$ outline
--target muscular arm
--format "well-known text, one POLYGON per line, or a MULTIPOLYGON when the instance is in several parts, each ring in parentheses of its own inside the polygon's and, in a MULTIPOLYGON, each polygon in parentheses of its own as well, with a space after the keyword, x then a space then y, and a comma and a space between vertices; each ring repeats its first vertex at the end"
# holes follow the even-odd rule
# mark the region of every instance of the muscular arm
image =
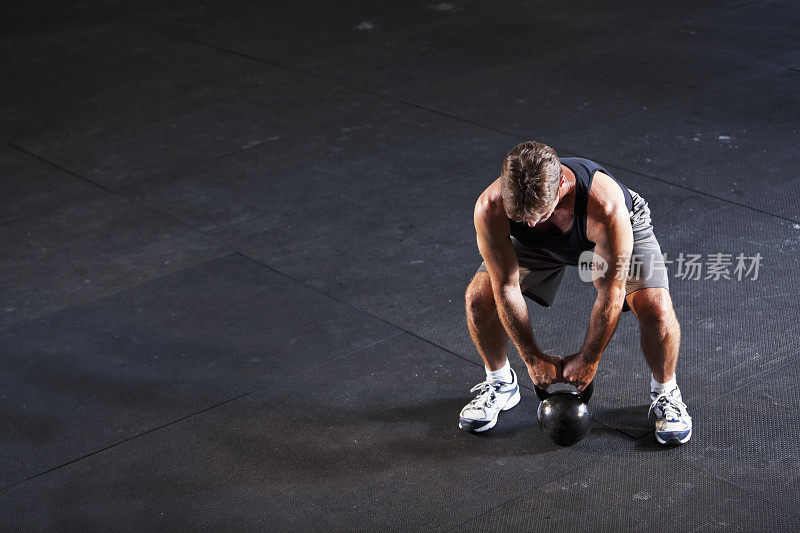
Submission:
POLYGON ((500 320, 510 338, 517 348, 523 359, 534 357, 541 352, 535 342, 526 304, 519 285, 519 274, 516 256, 510 238, 510 228, 505 213, 480 198, 476 206, 474 218, 478 247, 486 265, 491 281, 495 302, 500 320))
POLYGON ((593 378, 603 352, 616 328, 624 301, 626 280, 633 244, 633 237, 629 219, 626 210, 609 208, 603 213, 602 228, 595 240, 595 253, 603 258, 608 266, 606 273, 594 280, 597 296, 591 311, 588 330, 580 352, 569 357, 569 361, 565 361, 564 376, 566 380, 582 388, 593 378))
POLYGON ((522 359, 526 362, 534 382, 544 387, 560 379, 560 363, 553 362, 553 357, 543 353, 536 343, 530 323, 527 306, 519 285, 519 271, 515 252, 510 239, 510 227, 505 213, 501 205, 493 205, 481 197, 476 205, 474 220, 479 250, 484 259, 491 281, 494 298, 499 318, 509 337, 515 345, 522 359))

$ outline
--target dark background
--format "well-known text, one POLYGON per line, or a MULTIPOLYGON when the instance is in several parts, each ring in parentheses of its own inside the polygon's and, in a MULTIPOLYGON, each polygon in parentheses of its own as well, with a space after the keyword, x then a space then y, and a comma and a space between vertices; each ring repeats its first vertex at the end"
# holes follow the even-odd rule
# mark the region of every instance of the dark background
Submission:
MULTIPOLYGON (((789 530, 798 517, 798 255, 800 251, 800 4, 794 1, 464 1, 430 4, 423 1, 85 1, 77 2, 4 2, 0 10, 0 395, 0 525, 5 529, 65 529, 448 530, 789 530), (463 291, 480 262, 472 225, 472 205, 513 145, 530 138, 552 145, 560 155, 592 157, 649 202, 657 237, 669 259, 683 254, 762 254, 758 279, 682 279, 671 274, 671 290, 683 336, 678 379, 696 426, 692 442, 676 449, 657 446, 647 414, 649 373, 640 352, 636 318, 626 312, 601 362, 593 404, 594 433, 579 445, 561 450, 548 442, 535 425, 536 400, 517 355, 511 360, 524 379, 523 401, 484 436, 460 433, 456 416, 484 372, 463 318, 463 291)), ((564 356, 580 348, 595 291, 570 269, 552 310, 531 306, 532 323, 543 348, 564 356)))

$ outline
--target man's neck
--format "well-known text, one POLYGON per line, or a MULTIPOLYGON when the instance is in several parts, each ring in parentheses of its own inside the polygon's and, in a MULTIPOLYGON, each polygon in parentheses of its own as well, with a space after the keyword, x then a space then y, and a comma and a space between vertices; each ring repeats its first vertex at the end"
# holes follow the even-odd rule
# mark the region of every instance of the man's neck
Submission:
POLYGON ((565 190, 556 208, 557 210, 566 209, 572 210, 574 207, 574 201, 573 199, 576 188, 576 178, 573 172, 569 168, 562 164, 561 166, 565 179, 565 190))

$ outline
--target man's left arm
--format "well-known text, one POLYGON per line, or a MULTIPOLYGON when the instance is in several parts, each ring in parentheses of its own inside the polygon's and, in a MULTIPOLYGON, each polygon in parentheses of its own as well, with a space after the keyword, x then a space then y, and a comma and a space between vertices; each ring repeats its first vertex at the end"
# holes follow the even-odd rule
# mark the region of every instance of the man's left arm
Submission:
POLYGON ((605 223, 601 225, 602 229, 595 239, 595 254, 603 258, 608 266, 604 274, 594 279, 597 296, 591 311, 588 331, 580 351, 564 359, 563 375, 565 381, 577 386, 580 391, 593 379, 603 352, 614 333, 624 304, 626 281, 633 245, 633 236, 627 209, 606 209, 602 216, 605 223))

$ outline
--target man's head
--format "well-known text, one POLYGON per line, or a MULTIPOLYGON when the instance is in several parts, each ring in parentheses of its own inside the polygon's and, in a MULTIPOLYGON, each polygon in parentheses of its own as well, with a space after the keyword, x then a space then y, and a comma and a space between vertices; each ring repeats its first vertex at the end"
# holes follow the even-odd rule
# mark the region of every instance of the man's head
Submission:
POLYGON ((561 164, 554 150, 548 146, 534 141, 528 141, 515 146, 507 155, 503 163, 501 175, 501 192, 506 213, 509 218, 515 221, 533 224, 550 216, 557 202, 562 179, 561 164))

